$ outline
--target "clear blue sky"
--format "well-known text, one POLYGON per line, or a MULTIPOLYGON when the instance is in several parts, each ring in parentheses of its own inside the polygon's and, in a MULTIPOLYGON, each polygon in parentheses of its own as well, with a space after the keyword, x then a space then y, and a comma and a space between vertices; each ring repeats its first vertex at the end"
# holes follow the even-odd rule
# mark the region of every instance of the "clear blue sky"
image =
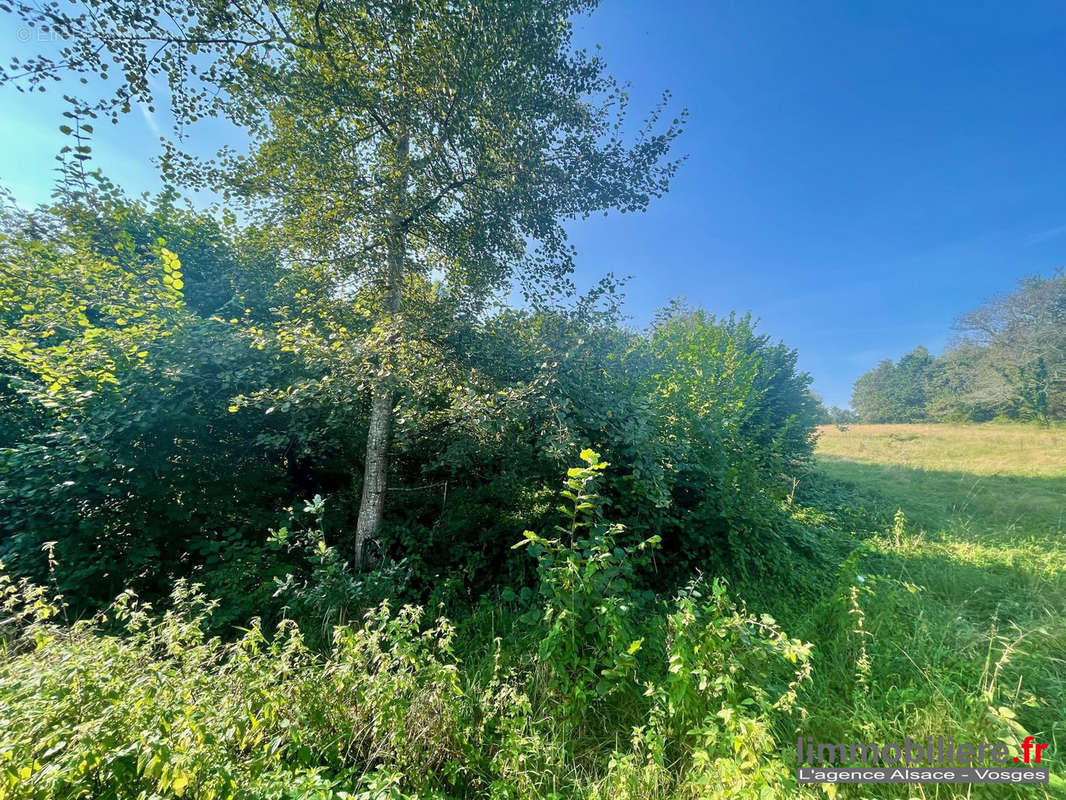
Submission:
MULTIPOLYGON (((630 275, 627 308, 637 326, 673 297, 682 296, 717 313, 752 310, 765 331, 795 346, 826 402, 846 405, 854 379, 884 357, 896 358, 920 343, 937 352, 948 339, 953 318, 1027 275, 1066 265, 1066 13, 1060 3, 840 2, 607 2, 579 26, 579 42, 600 45, 614 75, 631 81, 634 111, 649 107, 665 87, 690 111, 690 124, 678 148, 689 156, 669 196, 640 216, 612 216, 572 225, 582 286, 607 271, 630 275)), ((0 179, 25 203, 46 199, 58 146, 58 94, 31 96, 0 90, 0 179)), ((149 160, 158 150, 153 125, 167 129, 166 120, 135 112, 116 129, 100 124, 95 147, 97 161, 112 178, 135 192, 156 186, 149 160)), ((15 22, 0 23, 0 36, 15 48, 51 46, 21 43, 15 22)), ((218 130, 199 133, 216 144, 218 130)))

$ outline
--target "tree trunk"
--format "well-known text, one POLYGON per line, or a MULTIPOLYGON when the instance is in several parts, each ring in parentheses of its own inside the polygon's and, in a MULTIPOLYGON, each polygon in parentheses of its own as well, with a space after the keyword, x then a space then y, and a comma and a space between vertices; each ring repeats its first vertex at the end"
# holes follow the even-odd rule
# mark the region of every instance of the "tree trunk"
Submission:
POLYGON ((358 519, 355 544, 355 569, 362 569, 365 557, 364 552, 366 542, 375 536, 383 516, 387 483, 388 451, 391 440, 392 412, 394 400, 392 388, 383 381, 376 386, 373 391, 361 501, 358 519))
MULTIPOLYGON (((383 517, 387 484, 388 456, 391 439, 394 393, 391 377, 386 374, 378 379, 373 389, 361 499, 356 531, 354 561, 357 571, 364 566, 366 545, 376 534, 383 517)), ((385 302, 386 315, 392 317, 401 310, 406 246, 406 233, 401 226, 404 202, 407 191, 407 162, 409 151, 409 139, 404 135, 398 142, 398 158, 400 162, 401 176, 388 231, 387 252, 388 263, 385 302)))

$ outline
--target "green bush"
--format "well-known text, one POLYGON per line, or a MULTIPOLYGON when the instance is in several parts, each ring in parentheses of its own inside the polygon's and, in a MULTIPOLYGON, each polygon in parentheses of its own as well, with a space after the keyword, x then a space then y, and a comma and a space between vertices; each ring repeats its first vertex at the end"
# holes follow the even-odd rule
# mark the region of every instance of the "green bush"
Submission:
MULTIPOLYGON (((396 394, 388 511, 379 537, 368 546, 371 566, 392 576, 367 581, 335 606, 355 613, 385 596, 401 601, 445 603, 457 613, 503 585, 532 585, 535 571, 509 548, 525 527, 546 528, 562 520, 544 487, 588 446, 616 465, 601 491, 615 518, 627 521, 622 545, 660 537, 661 559, 637 581, 665 592, 684 585, 694 567, 737 576, 783 570, 793 553, 781 500, 810 457, 815 407, 794 351, 759 334, 748 317, 722 319, 674 304, 645 332, 626 330, 611 280, 566 306, 474 314, 441 285, 414 278, 408 290, 417 303, 388 331, 372 325, 373 292, 339 296, 313 268, 279 268, 276 254, 251 229, 243 230, 179 208, 169 193, 150 203, 128 200, 106 184, 90 197, 26 213, 6 208, 0 220, 0 317, 0 503, 0 554, 17 574, 43 579, 42 543, 53 540, 61 563, 57 579, 78 614, 90 613, 126 587, 148 600, 164 600, 175 579, 195 580, 223 601, 213 621, 220 630, 258 615, 275 620, 283 601, 298 615, 296 601, 273 598, 275 577, 303 582, 319 557, 306 549, 267 547, 266 531, 288 524, 284 510, 319 495, 326 502, 318 536, 340 569, 352 560, 368 412, 367 381, 385 351, 396 394)), ((316 626, 332 612, 304 603, 316 626)))

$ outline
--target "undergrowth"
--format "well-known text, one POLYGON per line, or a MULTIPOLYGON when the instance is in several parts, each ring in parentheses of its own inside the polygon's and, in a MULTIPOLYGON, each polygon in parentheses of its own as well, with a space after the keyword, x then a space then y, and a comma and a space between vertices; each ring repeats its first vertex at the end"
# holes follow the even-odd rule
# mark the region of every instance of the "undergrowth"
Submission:
MULTIPOLYGON (((669 598, 647 591, 639 579, 660 544, 655 536, 635 542, 621 525, 608 521, 596 487, 607 465, 589 449, 565 479, 561 510, 567 523, 518 542, 535 558, 538 584, 486 598, 455 623, 427 608, 380 603, 353 619, 333 612, 327 640, 287 619, 268 630, 256 621, 231 640, 214 637, 210 621, 218 605, 193 584, 178 582, 166 607, 155 609, 127 591, 92 619, 68 622, 63 597, 42 586, 1 575, 0 797, 39 800, 83 798, 360 798, 587 798, 591 800, 847 797, 1060 797, 1065 789, 1055 758, 1064 728, 1064 583, 1053 559, 1033 560, 1025 547, 1004 551, 926 533, 899 511, 891 515, 870 491, 848 510, 846 483, 824 481, 788 501, 793 519, 841 558, 797 564, 796 585, 822 582, 818 602, 796 604, 764 587, 697 578, 669 598), (864 785, 797 785, 795 743, 799 735, 821 742, 890 742, 941 736, 959 741, 1016 744, 1028 734, 1051 744, 1052 783, 1048 786, 864 785), (786 610, 788 635, 771 615, 776 605, 786 610)), ((283 533, 321 551, 321 572, 306 586, 284 586, 298 603, 320 612, 345 572, 311 535, 283 533)))
POLYGON ((160 614, 128 592, 92 619, 66 624, 62 599, 33 584, 2 577, 4 649, 0 669, 0 793, 9 798, 306 798, 585 797, 589 798, 799 796, 774 734, 794 723, 799 693, 810 678, 810 646, 786 635, 769 616, 749 613, 719 582, 695 581, 669 601, 636 589, 633 568, 656 541, 621 547, 616 540, 621 526, 602 521, 594 484, 605 465, 593 451, 585 451, 585 465, 570 471, 564 495, 571 524, 549 536, 528 533, 541 581, 515 628, 481 650, 458 656, 454 624, 414 606, 371 608, 359 623, 337 625, 328 648, 316 652, 291 620, 268 632, 255 622, 232 642, 205 634, 216 604, 186 582, 177 583, 168 608, 160 614))

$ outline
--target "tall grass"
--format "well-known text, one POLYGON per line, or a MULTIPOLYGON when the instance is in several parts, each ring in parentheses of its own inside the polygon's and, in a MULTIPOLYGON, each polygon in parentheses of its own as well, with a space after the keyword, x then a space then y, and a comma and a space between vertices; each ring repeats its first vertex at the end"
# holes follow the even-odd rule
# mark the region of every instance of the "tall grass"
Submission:
POLYGON ((818 451, 823 473, 839 487, 863 487, 864 497, 880 496, 882 512, 899 507, 894 524, 875 532, 855 531, 859 545, 839 567, 837 587, 796 631, 815 643, 815 679, 804 703, 811 713, 807 729, 824 740, 893 741, 950 735, 959 741, 1017 744, 1026 734, 1051 744, 1052 785, 1023 788, 965 786, 857 787, 841 792, 853 797, 1066 797, 1061 751, 1066 742, 1066 541, 1062 537, 1066 498, 1066 431, 1020 426, 883 425, 823 429, 818 451))

